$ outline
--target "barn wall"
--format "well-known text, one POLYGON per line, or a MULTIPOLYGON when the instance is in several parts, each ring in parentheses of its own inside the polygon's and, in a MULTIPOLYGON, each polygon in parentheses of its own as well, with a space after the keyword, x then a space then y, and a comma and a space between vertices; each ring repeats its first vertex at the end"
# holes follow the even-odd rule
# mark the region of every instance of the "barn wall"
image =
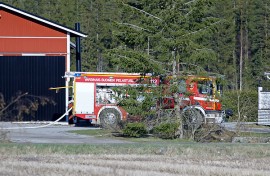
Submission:
POLYGON ((50 37, 64 37, 67 35, 61 31, 58 30, 51 27, 45 26, 44 24, 40 24, 39 22, 21 15, 10 11, 6 9, 1 9, 1 7, 0 6, 0 10, 1 16, 0 23, 2 27, 0 29, 0 34, 6 36, 29 36, 50 37))
POLYGON ((45 105, 44 107, 40 107, 38 111, 34 117, 28 116, 24 116, 24 120, 55 120, 61 114, 65 113, 65 90, 58 92, 60 93, 55 93, 55 91, 47 90, 51 87, 57 87, 65 85, 65 79, 62 78, 65 72, 65 56, 0 56, 0 91, 4 96, 7 101, 19 91, 24 92, 22 93, 28 92, 28 94, 36 96, 43 96, 51 98, 57 103, 55 106, 51 105, 45 105))
POLYGON ((66 44, 67 39, 65 38, 56 38, 58 39, 52 38, 22 38, 15 37, 11 38, 0 38, 0 53, 3 53, 3 55, 16 54, 21 54, 26 53, 24 54, 30 53, 35 54, 33 53, 39 54, 43 54, 66 55, 67 42, 66 44))
POLYGON ((50 26, 45 25, 40 22, 15 13, 8 10, 0 7, 0 16, 1 14, 0 23, 0 55, 14 55, 22 53, 52 54, 59 55, 65 55, 66 57, 67 51, 67 33, 59 30, 50 26))

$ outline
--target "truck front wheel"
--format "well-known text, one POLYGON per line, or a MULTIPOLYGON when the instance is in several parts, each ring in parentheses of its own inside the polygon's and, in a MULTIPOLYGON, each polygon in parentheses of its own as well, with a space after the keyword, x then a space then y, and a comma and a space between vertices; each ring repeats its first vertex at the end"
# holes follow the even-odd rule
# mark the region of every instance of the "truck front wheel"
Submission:
POLYGON ((190 108, 183 112, 183 122, 185 123, 183 123, 186 127, 187 128, 191 130, 195 130, 199 128, 200 128, 204 121, 204 118, 201 112, 198 110, 194 108, 190 108))
POLYGON ((121 119, 121 115, 119 111, 117 109, 113 108, 106 108, 102 110, 99 115, 100 122, 100 126, 103 128, 112 129, 116 129, 118 126, 121 119))

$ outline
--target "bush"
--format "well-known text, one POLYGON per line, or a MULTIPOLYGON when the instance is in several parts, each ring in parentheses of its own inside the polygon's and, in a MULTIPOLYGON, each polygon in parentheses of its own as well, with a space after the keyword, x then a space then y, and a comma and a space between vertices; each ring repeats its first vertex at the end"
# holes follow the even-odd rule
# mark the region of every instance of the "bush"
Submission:
POLYGON ((128 123, 124 128, 123 132, 124 136, 131 137, 141 137, 147 134, 147 132, 146 127, 144 123, 139 123, 135 122, 137 123, 128 123))
POLYGON ((257 90, 244 90, 240 92, 236 91, 230 91, 224 92, 224 94, 222 100, 223 108, 226 109, 232 109, 233 111, 233 117, 232 117, 228 120, 232 121, 236 121, 238 119, 240 119, 240 121, 251 121, 255 122, 257 121, 258 113, 258 94, 257 90), (238 117, 238 110, 239 112, 241 117, 238 117), (239 104, 239 110, 238 107, 238 102, 239 104), (239 102, 238 99, 238 95, 239 97, 239 102))
POLYGON ((175 123, 162 123, 158 125, 159 126, 154 127, 153 132, 154 135, 163 139, 172 139, 176 138, 176 132, 179 126, 179 124, 175 123))

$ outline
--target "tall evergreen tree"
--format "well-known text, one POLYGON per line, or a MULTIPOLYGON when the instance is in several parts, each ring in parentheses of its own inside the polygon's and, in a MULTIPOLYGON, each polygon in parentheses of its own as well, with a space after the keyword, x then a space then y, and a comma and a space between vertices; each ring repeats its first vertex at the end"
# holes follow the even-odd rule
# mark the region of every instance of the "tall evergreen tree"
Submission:
POLYGON ((249 22, 248 25, 249 33, 248 35, 250 44, 249 49, 250 58, 249 61, 250 62, 247 68, 248 72, 246 78, 250 82, 249 85, 257 86, 257 81, 262 78, 263 73, 270 70, 269 65, 270 67, 270 63, 269 56, 270 58, 269 49, 269 35, 270 27, 269 23, 270 17, 269 5, 269 1, 265 0, 260 1, 252 0, 249 5, 249 14, 248 18, 249 22))
POLYGON ((214 5, 209 12, 211 15, 222 20, 222 25, 218 25, 216 30, 218 31, 210 37, 210 40, 206 41, 217 54, 217 59, 215 62, 211 62, 212 67, 214 72, 224 75, 228 85, 233 89, 237 89, 238 81, 238 67, 236 55, 236 33, 235 10, 235 5, 234 1, 220 1, 218 0, 213 2, 214 5))
POLYGON ((114 0, 109 1, 103 0, 95 0, 87 1, 82 0, 80 10, 81 16, 80 20, 82 24, 82 28, 84 32, 88 34, 88 38, 84 40, 83 44, 84 48, 83 53, 84 60, 83 61, 83 71, 111 71, 107 68, 109 67, 109 63, 105 56, 105 50, 113 48, 117 45, 113 37, 112 32, 113 27, 112 23, 117 20, 119 16, 118 13, 118 8, 114 0))
MULTIPOLYGON (((165 1, 161 0, 151 1, 146 0, 142 1, 128 1, 122 2, 122 6, 124 17, 121 22, 118 22, 118 31, 115 32, 123 46, 113 51, 118 52, 115 59, 119 61, 118 64, 122 63, 124 59, 127 60, 127 56, 120 60, 117 56, 122 55, 126 52, 134 52, 128 58, 129 61, 136 63, 138 56, 145 63, 150 63, 149 66, 153 67, 154 62, 158 65, 163 62, 164 69, 172 71, 172 60, 176 59, 177 61, 199 65, 204 68, 211 70, 210 63, 217 59, 215 51, 207 46, 204 46, 216 30, 216 26, 223 22, 219 19, 209 15, 208 11, 212 5, 211 1, 204 0, 192 1, 165 1)), ((151 71, 151 68, 147 68, 146 71, 151 71)), ((141 72, 146 70, 137 70, 141 72)))
MULTIPOLYGON (((214 0, 147 0, 65 0, 3 0, 1 1, 21 9, 67 26, 73 28, 76 22, 81 22, 81 31, 87 33, 88 37, 82 40, 83 71, 117 71, 140 72, 172 72, 172 66, 174 59, 180 63, 186 63, 210 72, 217 72, 224 75, 233 89, 247 89, 252 89, 257 85, 257 81, 262 78, 263 72, 270 70, 270 55, 269 20, 270 6, 268 0, 251 0, 247 1, 241 0, 228 0, 224 1, 214 0)), ((75 63, 75 57, 71 62, 75 63)), ((71 68, 75 70, 75 64, 71 68)))

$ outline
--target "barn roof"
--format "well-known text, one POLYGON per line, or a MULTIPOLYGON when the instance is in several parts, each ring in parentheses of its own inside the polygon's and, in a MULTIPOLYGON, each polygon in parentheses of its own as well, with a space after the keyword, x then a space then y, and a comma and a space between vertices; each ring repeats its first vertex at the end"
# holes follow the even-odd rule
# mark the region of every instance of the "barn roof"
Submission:
POLYGON ((75 30, 59 24, 55 22, 49 20, 33 14, 27 12, 22 10, 6 4, 1 2, 0 3, 0 9, 3 8, 13 12, 37 21, 47 25, 70 33, 70 35, 76 37, 76 36, 83 37, 87 37, 87 34, 80 32, 79 32, 75 30))

